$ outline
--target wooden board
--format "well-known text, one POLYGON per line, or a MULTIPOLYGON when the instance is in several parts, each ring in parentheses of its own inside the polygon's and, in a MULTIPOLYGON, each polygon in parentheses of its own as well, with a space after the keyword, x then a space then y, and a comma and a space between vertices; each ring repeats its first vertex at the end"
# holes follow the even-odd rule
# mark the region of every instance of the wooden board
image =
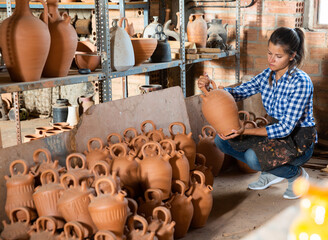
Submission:
POLYGON ((221 49, 217 48, 197 48, 197 52, 200 53, 221 53, 222 51, 221 49))

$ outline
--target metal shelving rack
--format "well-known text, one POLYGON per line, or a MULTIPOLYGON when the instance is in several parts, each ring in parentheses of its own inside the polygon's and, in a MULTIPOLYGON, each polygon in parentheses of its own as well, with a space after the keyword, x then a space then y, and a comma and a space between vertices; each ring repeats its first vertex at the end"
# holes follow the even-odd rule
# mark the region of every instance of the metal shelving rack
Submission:
MULTIPOLYGON (((125 9, 139 8, 143 8, 147 17, 145 23, 148 23, 149 2, 138 2, 124 3, 124 0, 120 0, 120 4, 114 3, 108 3, 107 0, 95 0, 95 4, 85 4, 81 3, 75 4, 60 4, 60 8, 71 9, 90 9, 94 8, 96 13, 97 33, 97 41, 101 44, 97 44, 98 52, 101 56, 102 70, 86 75, 80 75, 75 71, 71 71, 67 77, 55 78, 43 78, 38 81, 32 82, 12 82, 8 74, 0 73, 0 94, 8 92, 13 93, 14 99, 15 119, 16 123, 17 143, 21 144, 21 129, 19 117, 19 92, 22 91, 60 86, 88 82, 97 82, 99 87, 100 102, 112 101, 112 86, 111 79, 115 78, 161 70, 176 67, 180 67, 180 75, 181 87, 185 97, 186 95, 186 65, 210 60, 212 59, 203 58, 195 60, 186 60, 185 55, 185 40, 184 36, 185 30, 185 13, 184 0, 179 0, 180 24, 180 59, 164 63, 146 63, 123 72, 119 72, 111 71, 110 56, 109 12, 108 9, 119 9, 122 18, 125 13, 125 9)), ((236 45, 236 50, 234 50, 218 53, 216 57, 221 58, 235 55, 236 59, 236 81, 239 82, 240 60, 240 0, 236 0, 237 4, 236 11, 236 32, 237 36, 236 45)), ((13 5, 10 0, 6 0, 5 4, 0 2, 0 8, 7 8, 7 16, 11 15, 13 5)), ((42 5, 31 3, 32 8, 38 8, 42 5)))

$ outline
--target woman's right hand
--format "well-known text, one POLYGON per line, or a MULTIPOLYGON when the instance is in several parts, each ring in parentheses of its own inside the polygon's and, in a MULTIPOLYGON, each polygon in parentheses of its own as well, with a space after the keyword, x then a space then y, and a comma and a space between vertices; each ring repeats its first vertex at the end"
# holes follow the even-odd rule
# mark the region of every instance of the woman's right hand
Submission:
POLYGON ((197 81, 198 88, 200 89, 204 87, 208 90, 209 88, 210 83, 210 79, 207 73, 204 73, 204 75, 201 75, 197 81))

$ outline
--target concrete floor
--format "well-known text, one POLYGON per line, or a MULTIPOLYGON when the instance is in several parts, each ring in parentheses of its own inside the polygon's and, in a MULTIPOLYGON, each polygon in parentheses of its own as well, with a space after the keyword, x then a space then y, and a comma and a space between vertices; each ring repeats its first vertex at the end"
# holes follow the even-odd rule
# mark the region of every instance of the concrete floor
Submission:
MULTIPOLYGON (((293 205, 297 205, 300 200, 285 200, 282 196, 287 186, 287 181, 272 186, 268 189, 260 191, 247 190, 247 184, 258 179, 259 173, 247 174, 240 172, 236 167, 232 166, 229 170, 219 175, 215 180, 213 193, 213 208, 211 214, 205 227, 198 229, 191 229, 183 239, 193 240, 206 239, 228 240, 233 239, 240 239, 257 229, 286 208, 293 205)), ((3 147, 14 146, 16 142, 15 123, 10 121, 1 121, 0 125, 3 147)), ((22 121, 22 136, 34 133, 34 128, 37 127, 50 125, 50 119, 32 119, 34 120, 22 121)), ((306 168, 312 180, 319 181, 328 177, 328 173, 323 173, 318 170, 306 168)))

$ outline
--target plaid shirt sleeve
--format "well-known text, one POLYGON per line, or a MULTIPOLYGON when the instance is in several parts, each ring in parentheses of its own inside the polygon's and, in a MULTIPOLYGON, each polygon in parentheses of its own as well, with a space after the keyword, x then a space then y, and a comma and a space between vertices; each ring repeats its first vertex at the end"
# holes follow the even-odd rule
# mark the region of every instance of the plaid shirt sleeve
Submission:
POLYGON ((267 133, 269 139, 280 138, 286 137, 291 133, 302 116, 304 112, 310 111, 307 109, 313 95, 313 86, 311 81, 308 77, 304 75, 300 75, 294 83, 294 81, 288 86, 293 88, 286 94, 287 105, 284 110, 283 117, 279 121, 279 123, 266 126, 267 133))

